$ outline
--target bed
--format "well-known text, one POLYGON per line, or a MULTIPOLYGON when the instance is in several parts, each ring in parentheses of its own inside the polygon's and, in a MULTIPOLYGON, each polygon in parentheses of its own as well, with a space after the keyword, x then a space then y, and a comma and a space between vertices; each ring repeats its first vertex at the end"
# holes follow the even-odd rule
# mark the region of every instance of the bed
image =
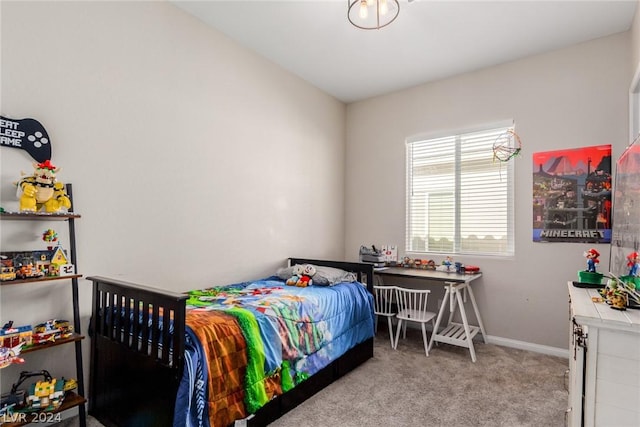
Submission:
POLYGON ((263 427, 373 356, 373 266, 369 264, 295 258, 289 258, 288 266, 312 264, 319 269, 329 267, 351 273, 356 282, 303 288, 286 285, 282 277, 274 276, 263 279, 180 294, 104 277, 89 277, 93 284, 89 402, 89 413, 106 426, 167 426, 200 425, 205 420, 216 426, 238 424, 263 427), (283 331, 293 331, 295 336, 283 337, 283 331), (274 310, 279 313, 288 310, 283 317, 273 316, 274 310), (332 303, 324 302, 325 295, 332 295, 332 303), (286 306, 278 302, 280 297, 287 299, 286 306))

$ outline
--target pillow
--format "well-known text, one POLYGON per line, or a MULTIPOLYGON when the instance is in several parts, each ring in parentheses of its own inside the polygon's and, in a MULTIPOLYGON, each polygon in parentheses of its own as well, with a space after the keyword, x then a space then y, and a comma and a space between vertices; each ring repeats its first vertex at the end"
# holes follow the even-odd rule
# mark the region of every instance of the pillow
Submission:
MULTIPOLYGON (((313 285, 326 286, 330 286, 344 282, 354 282, 357 280, 357 276, 353 273, 340 269, 329 267, 314 265, 316 272, 312 277, 313 285)), ((276 274, 280 279, 285 280, 289 279, 292 276, 295 265, 290 267, 282 268, 277 270, 276 274)))
POLYGON ((321 266, 316 266, 316 274, 312 277, 314 285, 325 286, 330 286, 334 285, 338 283, 347 282, 354 282, 358 279, 355 274, 341 269, 329 267, 321 266))
POLYGON ((287 280, 292 277, 294 268, 296 266, 292 266, 284 268, 279 268, 276 273, 276 276, 283 280, 287 280))

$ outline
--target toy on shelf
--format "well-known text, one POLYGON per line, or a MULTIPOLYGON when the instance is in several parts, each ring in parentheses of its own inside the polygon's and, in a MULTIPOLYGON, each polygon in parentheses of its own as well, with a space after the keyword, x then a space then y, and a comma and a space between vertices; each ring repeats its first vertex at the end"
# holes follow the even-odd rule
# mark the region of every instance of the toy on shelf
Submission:
POLYGON ((599 258, 600 254, 597 250, 592 248, 585 252, 584 255, 587 259, 587 271, 592 273, 596 273, 596 266, 599 262, 599 258))
MULTIPOLYGON (((6 252, 2 254, 2 261, 3 271, 13 266, 17 279, 31 279, 45 277, 53 277, 66 276, 75 274, 75 266, 71 264, 68 256, 66 252, 59 243, 54 247, 50 246, 45 250, 40 250, 17 252, 6 252)), ((11 275, 7 273, 7 277, 1 280, 12 280, 11 275)))
MULTIPOLYGON (((42 240, 48 243, 52 243, 57 241, 58 239, 58 234, 52 229, 48 229, 43 232, 42 240)), ((52 249, 52 246, 48 246, 48 249, 52 249)))
POLYGON ((15 327, 13 325, 14 321, 8 321, 0 330, 0 347, 5 348, 13 348, 20 344, 27 346, 31 345, 32 339, 33 329, 31 325, 27 325, 15 327))
POLYGON ((38 411, 53 411, 59 409, 67 392, 72 390, 77 387, 77 381, 72 379, 68 380, 64 378, 56 379, 46 370, 40 371, 22 371, 18 381, 12 385, 10 394, 3 398, 3 404, 12 405, 13 412, 28 413, 38 411), (26 390, 18 389, 26 379, 37 376, 43 376, 42 380, 32 383, 26 390))
POLYGON ((16 275, 15 268, 13 265, 13 259, 9 259, 6 255, 0 255, 0 281, 8 281, 16 279, 16 275))
POLYGON ((640 277, 640 254, 634 251, 627 256, 628 261, 627 266, 629 269, 628 276, 635 277, 640 277))
POLYGON ((44 277, 44 272, 36 267, 32 261, 24 263, 20 266, 16 272, 16 277, 19 279, 26 279, 44 277))
POLYGON ((18 345, 11 348, 3 347, 0 348, 0 369, 4 368, 14 363, 24 363, 24 358, 19 357, 23 344, 23 343, 18 344, 18 345))
POLYGON ((603 274, 597 272, 596 267, 599 262, 599 258, 600 254, 596 249, 592 248, 582 254, 587 260, 587 269, 583 271, 578 271, 579 282, 597 285, 599 285, 602 283, 603 274))
POLYGON ((65 209, 71 209, 71 202, 65 190, 64 184, 56 180, 56 174, 60 169, 52 164, 49 160, 39 163, 33 163, 35 171, 32 176, 26 176, 22 178, 16 183, 17 187, 17 193, 19 200, 19 210, 22 212, 37 212, 44 208, 44 211, 48 213, 55 213, 65 209))
POLYGON ((73 327, 69 321, 53 319, 39 324, 33 328, 32 343, 35 345, 50 342, 54 342, 59 339, 63 338, 67 338, 73 334, 73 327))
POLYGON ((634 284, 617 277, 612 274, 612 278, 608 280, 605 288, 600 290, 601 295, 612 308, 619 310, 625 310, 629 307, 634 308, 640 308, 640 293, 636 289, 634 284))
POLYGON ((633 284, 636 290, 640 291, 640 255, 637 251, 633 251, 626 256, 627 262, 628 274, 619 278, 623 281, 628 283, 633 284))

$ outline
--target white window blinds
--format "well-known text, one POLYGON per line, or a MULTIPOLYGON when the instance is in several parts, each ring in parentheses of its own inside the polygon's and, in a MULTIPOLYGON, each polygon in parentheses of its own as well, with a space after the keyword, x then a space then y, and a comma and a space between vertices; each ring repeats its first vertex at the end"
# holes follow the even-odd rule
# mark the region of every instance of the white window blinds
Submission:
POLYGON ((512 255, 514 251, 513 236, 513 161, 502 162, 494 158, 493 151, 494 143, 509 130, 514 130, 510 126, 432 139, 415 140, 407 142, 407 195, 406 252, 462 253, 498 255, 512 255))

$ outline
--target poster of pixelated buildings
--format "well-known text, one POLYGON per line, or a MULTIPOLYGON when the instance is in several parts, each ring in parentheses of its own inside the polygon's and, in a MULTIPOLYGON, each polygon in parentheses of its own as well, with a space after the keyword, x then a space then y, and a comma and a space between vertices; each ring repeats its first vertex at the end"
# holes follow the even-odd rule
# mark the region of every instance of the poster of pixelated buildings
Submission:
POLYGON ((612 202, 611 145, 600 145, 582 148, 535 153, 533 157, 533 242, 541 242, 611 243, 612 202))

